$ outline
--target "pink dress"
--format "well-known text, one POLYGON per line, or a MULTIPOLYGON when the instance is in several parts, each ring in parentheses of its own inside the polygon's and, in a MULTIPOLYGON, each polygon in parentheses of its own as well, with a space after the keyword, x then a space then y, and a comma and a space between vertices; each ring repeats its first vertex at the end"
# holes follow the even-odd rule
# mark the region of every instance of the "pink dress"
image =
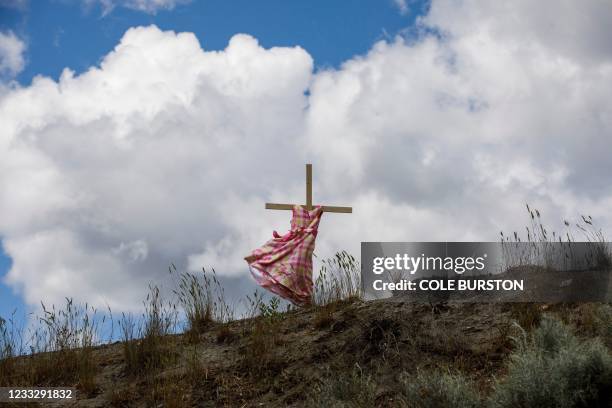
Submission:
POLYGON ((321 206, 315 206, 310 212, 301 206, 294 206, 292 211, 291 230, 282 237, 274 230, 272 239, 267 242, 260 248, 256 249, 245 259, 249 265, 252 275, 260 286, 298 305, 310 304, 313 291, 312 271, 313 267, 312 258, 318 226, 323 212, 321 206))

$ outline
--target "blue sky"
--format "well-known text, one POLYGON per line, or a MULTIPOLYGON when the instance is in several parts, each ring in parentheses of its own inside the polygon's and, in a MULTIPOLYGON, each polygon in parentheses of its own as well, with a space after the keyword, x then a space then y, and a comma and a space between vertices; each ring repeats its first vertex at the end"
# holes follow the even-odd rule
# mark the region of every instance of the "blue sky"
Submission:
POLYGON ((111 50, 129 27, 154 24, 164 30, 195 32, 204 50, 223 50, 232 36, 237 33, 248 33, 257 38, 264 47, 298 45, 306 49, 314 59, 317 67, 335 66, 356 55, 367 52, 374 42, 394 35, 410 26, 416 15, 425 11, 426 4, 411 3, 411 13, 402 14, 391 0, 369 0, 361 2, 357 8, 351 1, 327 1, 289 2, 280 0, 259 2, 245 0, 233 1, 197 1, 177 6, 171 10, 160 10, 155 15, 118 6, 105 16, 100 5, 82 6, 79 1, 31 1, 27 11, 3 9, 0 23, 2 30, 10 29, 28 41, 27 66, 17 78, 21 84, 27 84, 36 75, 40 74, 56 78, 66 66, 78 73, 99 62, 100 58, 111 50))
MULTIPOLYGON (((139 310, 149 283, 168 284, 167 267, 170 262, 193 273, 212 266, 227 284, 227 294, 244 299, 254 285, 243 257, 289 224, 287 213, 263 210, 263 202, 303 199, 303 164, 314 163, 314 202, 353 206, 351 216, 325 216, 316 240, 319 260, 343 249, 358 255, 361 241, 496 241, 500 231, 525 231, 525 202, 542 211, 551 230, 564 230, 563 220, 579 220, 580 213, 588 213, 604 231, 612 231, 612 162, 609 157, 612 129, 612 42, 612 2, 564 2, 552 9, 544 2, 512 2, 433 0, 429 3, 396 0, 346 1, 201 1, 169 0, 0 0, 21 7, 0 9, 0 237, 11 260, 2 257, 0 272, 31 305, 61 303, 66 296, 118 311, 139 310), (177 7, 152 13, 134 9, 173 3, 177 7), (58 77, 65 66, 77 74, 58 77)), ((24 305, 7 287, 0 285, 0 316, 24 305)))
MULTIPOLYGON (((35 75, 42 75, 57 79, 64 68, 68 67, 78 74, 99 63, 102 57, 114 48, 126 30, 134 26, 155 24, 163 30, 195 32, 204 50, 220 50, 226 47, 229 39, 236 33, 247 33, 257 38, 263 47, 300 45, 313 57, 316 69, 336 67, 353 56, 366 53, 377 40, 390 39, 410 27, 417 16, 426 10, 427 3, 412 2, 408 13, 401 13, 392 0, 371 0, 359 2, 359 8, 351 1, 327 1, 289 2, 281 0, 258 2, 248 0, 232 1, 196 1, 152 14, 119 6, 105 15, 100 4, 85 6, 79 1, 37 1, 31 1, 22 9, 6 7, 0 9, 0 31, 10 30, 26 42, 25 67, 15 78, 23 87, 29 85, 35 75)), ((0 284, 0 316, 6 316, 16 308, 23 310, 25 306, 17 295, 4 284, 0 284)), ((0 277, 7 273, 12 261, 3 252, 0 256, 0 277)))

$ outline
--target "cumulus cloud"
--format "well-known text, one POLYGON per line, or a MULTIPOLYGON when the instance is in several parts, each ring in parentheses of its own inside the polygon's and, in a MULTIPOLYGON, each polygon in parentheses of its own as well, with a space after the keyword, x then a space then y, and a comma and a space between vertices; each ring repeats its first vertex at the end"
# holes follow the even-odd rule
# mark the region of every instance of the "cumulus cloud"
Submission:
MULTIPOLYGON (((303 159, 294 144, 299 139, 307 103, 304 93, 311 79, 312 59, 302 48, 261 48, 254 37, 236 34, 222 52, 204 52, 193 34, 164 32, 152 26, 131 29, 101 64, 78 76, 66 69, 57 82, 45 77, 35 77, 31 86, 15 89, 0 101, 0 117, 4 127, 0 141, 0 211, 11 216, 2 218, 0 229, 6 251, 14 260, 6 282, 21 288, 28 302, 58 301, 67 294, 81 295, 91 300, 105 298, 116 307, 137 306, 148 281, 163 281, 165 268, 172 262, 180 264, 209 246, 214 247, 227 236, 227 226, 220 214, 233 197, 264 196, 291 183, 286 172, 303 159), (124 294, 114 293, 119 286, 124 294)), ((274 216, 261 212, 262 205, 254 205, 251 213, 268 225, 274 216)), ((228 274, 245 273, 241 270, 219 271, 228 274)))
POLYGON ((13 77, 23 70, 25 64, 24 55, 26 48, 25 43, 20 39, 10 30, 5 32, 0 32, 0 77, 13 77))
POLYGON ((612 55, 599 37, 612 25, 603 2, 579 9, 591 24, 575 21, 571 2, 550 13, 541 12, 538 25, 515 17, 536 13, 531 2, 508 4, 475 1, 466 8, 453 1, 434 1, 420 24, 437 34, 378 43, 365 55, 346 61, 340 68, 313 72, 312 58, 301 47, 264 49, 249 35, 235 35, 224 51, 204 51, 192 33, 163 32, 153 26, 130 29, 99 66, 77 76, 67 69, 58 81, 38 76, 30 86, 12 90, 0 99, 0 119, 4 125, 0 138, 0 212, 0 234, 14 264, 5 282, 21 290, 28 302, 59 301, 64 296, 78 296, 92 303, 106 301, 118 309, 137 307, 148 281, 162 282, 169 262, 189 270, 214 267, 223 278, 232 280, 234 294, 251 288, 244 256, 271 236, 271 229, 286 230, 290 213, 263 210, 264 201, 299 202, 304 201, 304 162, 314 163, 314 202, 354 206, 354 214, 324 214, 316 250, 320 258, 343 248, 358 254, 360 241, 496 240, 500 230, 520 230, 525 223, 524 202, 539 206, 551 223, 588 211, 605 230, 611 231, 612 182, 609 155, 612 130, 612 55), (560 21, 570 25, 575 35, 574 44, 555 40, 549 31, 560 21))

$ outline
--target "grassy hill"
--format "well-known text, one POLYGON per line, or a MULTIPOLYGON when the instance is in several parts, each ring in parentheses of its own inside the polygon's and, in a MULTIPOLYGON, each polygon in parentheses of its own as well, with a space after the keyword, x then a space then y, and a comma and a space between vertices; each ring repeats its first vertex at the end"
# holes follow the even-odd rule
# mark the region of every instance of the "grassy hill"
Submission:
POLYGON ((269 304, 260 307, 261 316, 224 323, 209 320, 181 335, 164 334, 163 313, 152 311, 143 337, 105 345, 61 349, 57 351, 1 360, 0 381, 2 385, 69 385, 78 387, 78 400, 73 406, 94 407, 283 406, 337 406, 354 407, 389 406, 558 406, 559 397, 568 399, 568 406, 609 406, 612 386, 612 308, 605 304, 542 305, 534 304, 450 304, 428 305, 391 300, 367 302, 353 299, 282 313, 269 304))
MULTIPOLYGON (((152 286, 142 316, 122 315, 114 320, 110 309, 102 319, 87 305, 79 306, 68 300, 64 309, 44 309, 33 332, 27 335, 10 320, 0 319, 0 386, 76 386, 78 399, 67 406, 98 407, 305 407, 598 407, 612 407, 612 305, 604 303, 537 304, 533 303, 447 303, 410 302, 403 296, 368 302, 361 300, 360 269, 356 259, 344 252, 324 262, 315 286, 314 306, 282 312, 277 298, 266 302, 258 295, 248 298, 246 318, 234 319, 233 308, 226 303, 223 290, 215 274, 176 274, 176 267, 169 268, 175 279, 174 302, 165 301, 157 288, 152 286), (120 332, 119 341, 108 344, 101 340, 101 327, 109 325, 120 332)), ((558 239, 541 224, 539 211, 526 206, 533 224, 527 228, 527 242, 543 243, 545 248, 558 239)), ((585 226, 577 225, 590 242, 604 244, 606 240, 600 230, 592 229, 591 217, 582 217, 585 226)), ((604 267, 612 266, 612 254, 606 253, 604 267)), ((502 232, 502 243, 511 242, 502 232)), ((567 232, 567 244, 574 240, 567 232)), ((44 406, 63 406, 60 402, 44 406)))

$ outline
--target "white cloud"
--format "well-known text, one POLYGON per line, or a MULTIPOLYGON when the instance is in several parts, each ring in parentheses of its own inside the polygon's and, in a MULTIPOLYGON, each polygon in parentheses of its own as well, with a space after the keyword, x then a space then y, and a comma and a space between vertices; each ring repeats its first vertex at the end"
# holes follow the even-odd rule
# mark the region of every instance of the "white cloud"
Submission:
POLYGON ((408 1, 406 0, 393 0, 393 3, 398 10, 399 10, 400 14, 404 15, 408 13, 409 12, 408 1))
POLYGON ((190 3, 192 0, 83 0, 85 5, 89 7, 97 3, 99 3, 105 15, 111 12, 115 7, 123 7, 151 14, 155 14, 161 10, 172 10, 178 5, 190 3))
POLYGON ((148 254, 148 247, 145 241, 141 240, 137 240, 127 243, 121 242, 119 246, 110 251, 115 255, 125 256, 128 263, 129 262, 133 262, 144 261, 148 254))
MULTIPOLYGON (((106 298, 111 305, 139 304, 148 280, 163 281, 166 268, 172 260, 179 265, 208 245, 213 245, 224 238, 228 230, 219 214, 225 202, 234 195, 263 193, 254 171, 268 178, 264 186, 282 188, 291 182, 281 170, 303 161, 293 143, 299 139, 307 100, 304 94, 311 78, 312 60, 301 48, 261 48, 254 37, 236 34, 223 52, 204 52, 193 34, 164 32, 153 26, 128 30, 115 50, 106 56, 100 65, 78 76, 66 69, 58 82, 40 76, 30 86, 14 90, 0 99, 0 121, 4 124, 0 139, 0 213, 12 215, 0 220, 0 234, 14 265, 6 281, 23 289, 28 302, 38 302, 37 298, 57 302, 65 295, 106 298), (57 277, 68 277, 69 270, 77 278, 60 285, 57 277), (114 292, 119 285, 127 297, 114 292)), ((220 272, 238 274, 237 270, 220 272)))
POLYGON ((445 34, 441 37, 425 35, 417 40, 376 43, 367 55, 356 57, 337 68, 314 73, 311 57, 301 48, 261 48, 253 37, 237 34, 223 52, 203 51, 193 34, 164 32, 154 27, 131 28, 100 65, 77 77, 67 69, 58 82, 39 76, 31 86, 13 90, 0 98, 0 186, 0 234, 14 263, 6 282, 22 290, 29 302, 60 301, 63 296, 78 296, 93 303, 106 299, 113 308, 138 307, 148 280, 163 281, 166 267, 172 261, 185 268, 215 267, 220 275, 237 283, 227 291, 239 292, 250 279, 243 256, 270 237, 272 229, 286 230, 290 213, 264 210, 265 201, 303 201, 303 163, 313 162, 315 202, 354 206, 354 214, 324 214, 317 244, 319 257, 344 248, 358 254, 360 240, 497 240, 499 230, 523 230, 525 201, 540 207, 551 224, 587 210, 605 230, 612 231, 612 163, 609 158, 612 129, 612 55, 598 37, 612 26, 604 9, 586 6, 580 10, 592 24, 573 23, 575 45, 552 40, 555 21, 573 22, 571 4, 541 16, 539 26, 513 17, 509 22, 497 15, 518 16, 535 12, 527 2, 505 5, 474 1, 467 10, 454 2, 433 2, 430 14, 420 22, 445 34))
POLYGON ((2 32, 0 30, 0 76, 9 77, 13 77, 23 70, 25 65, 24 54, 26 47, 25 43, 15 35, 12 31, 2 32))

